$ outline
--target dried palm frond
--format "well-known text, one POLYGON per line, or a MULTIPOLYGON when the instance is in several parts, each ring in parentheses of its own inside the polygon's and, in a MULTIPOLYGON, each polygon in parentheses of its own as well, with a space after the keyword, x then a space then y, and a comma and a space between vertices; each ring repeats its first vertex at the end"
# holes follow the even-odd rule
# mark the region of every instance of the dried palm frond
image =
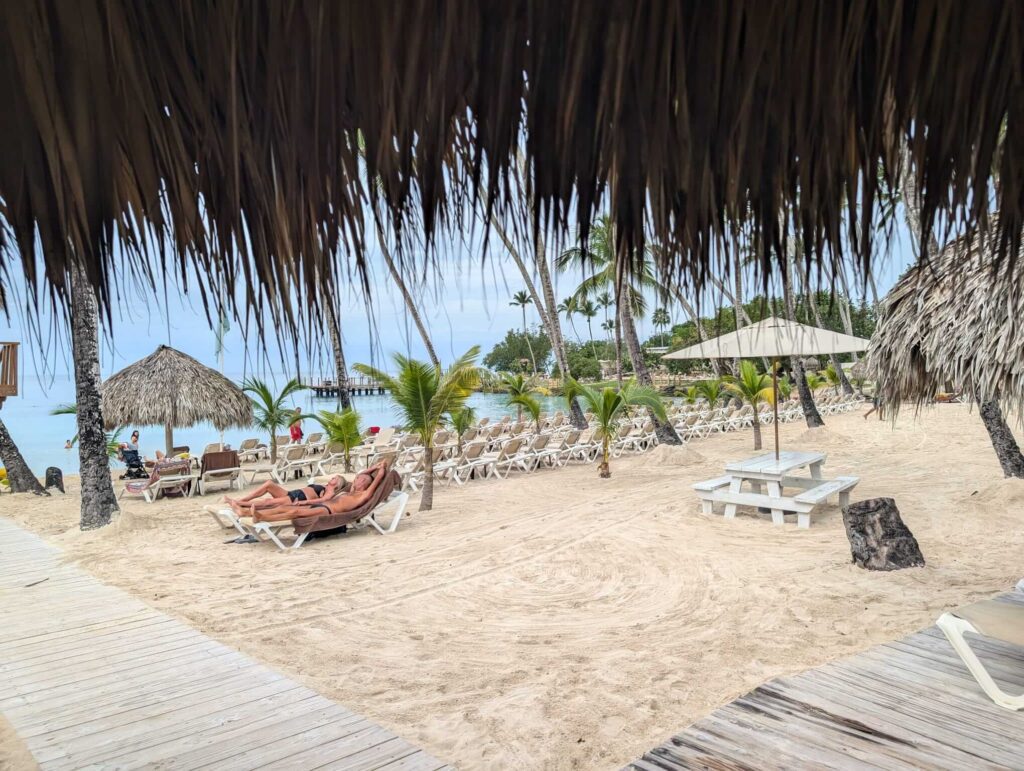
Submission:
POLYGON ((930 401, 950 383, 969 400, 999 399, 1004 406, 1024 414, 1024 277, 1019 270, 1008 276, 998 274, 996 251, 997 245, 977 234, 953 241, 928 263, 919 263, 906 272, 883 301, 867 355, 868 375, 876 378, 880 397, 895 409, 904 401, 920 405, 930 401))
POLYGON ((0 213, 10 229, 0 228, 0 252, 19 260, 32 286, 45 279, 58 299, 66 297, 69 265, 80 262, 108 311, 114 283, 129 277, 149 283, 196 268, 205 297, 211 286, 244 284, 246 306, 265 307, 279 323, 295 325, 295 296, 315 313, 327 279, 346 276, 339 266, 349 256, 362 269, 366 253, 365 224, 380 216, 407 245, 421 231, 429 247, 440 230, 463 226, 479 195, 488 209, 512 206, 514 155, 524 141, 525 182, 537 226, 561 232, 578 223, 585 243, 593 218, 609 205, 619 257, 628 273, 649 236, 659 241, 659 274, 675 285, 702 284, 709 271, 728 272, 732 234, 742 227, 758 245, 761 273, 785 268, 786 241, 798 236, 808 263, 852 258, 868 271, 878 197, 897 176, 900 144, 906 142, 922 204, 922 228, 986 226, 990 177, 998 169, 1001 220, 993 241, 997 255, 1017 255, 1024 216, 1024 15, 1019 2, 959 3, 942 0, 723 0, 713 3, 690 0, 502 0, 302 0, 138 2, 134 0, 20 0, 0 3, 0 213), (41 245, 43 277, 35 271, 36 244, 41 245))

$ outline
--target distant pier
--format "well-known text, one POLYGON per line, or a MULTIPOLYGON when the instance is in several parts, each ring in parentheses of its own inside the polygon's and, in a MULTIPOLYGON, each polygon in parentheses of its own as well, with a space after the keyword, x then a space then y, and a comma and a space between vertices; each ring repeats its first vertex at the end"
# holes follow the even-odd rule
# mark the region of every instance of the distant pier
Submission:
MULTIPOLYGON (((369 377, 361 376, 348 379, 347 384, 350 395, 354 396, 369 395, 384 395, 387 389, 381 384, 369 377)), ((317 398, 338 397, 341 384, 331 380, 324 380, 314 384, 308 384, 308 388, 313 391, 317 398)))

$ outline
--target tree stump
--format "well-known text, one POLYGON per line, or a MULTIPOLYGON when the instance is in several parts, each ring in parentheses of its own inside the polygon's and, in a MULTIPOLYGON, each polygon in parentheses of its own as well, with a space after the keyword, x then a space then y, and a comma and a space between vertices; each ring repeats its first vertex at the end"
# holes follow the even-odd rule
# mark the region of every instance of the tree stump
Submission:
POLYGON ((49 489, 55 487, 60 490, 61 493, 65 493, 62 471, 57 467, 49 467, 46 469, 45 480, 45 489, 49 489))
POLYGON ((883 497, 854 502, 844 507, 842 511, 847 535, 851 545, 852 561, 864 569, 885 571, 924 566, 925 561, 915 537, 902 521, 894 499, 883 497))

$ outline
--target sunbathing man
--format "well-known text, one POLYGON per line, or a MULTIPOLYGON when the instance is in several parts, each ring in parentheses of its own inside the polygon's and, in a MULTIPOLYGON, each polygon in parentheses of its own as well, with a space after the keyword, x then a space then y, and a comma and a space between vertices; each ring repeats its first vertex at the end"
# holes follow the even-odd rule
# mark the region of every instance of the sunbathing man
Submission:
POLYGON ((307 505, 332 498, 346 488, 346 482, 341 476, 335 475, 330 478, 325 485, 311 484, 305 487, 289 491, 272 481, 268 481, 249 493, 239 498, 223 498, 239 516, 252 516, 256 510, 264 510, 287 505, 307 505))
POLYGON ((325 496, 317 500, 288 503, 268 508, 261 508, 252 514, 256 521, 284 521, 300 517, 340 514, 357 509, 373 497, 378 488, 390 473, 390 464, 388 460, 383 460, 359 473, 347 489, 329 498, 325 496))

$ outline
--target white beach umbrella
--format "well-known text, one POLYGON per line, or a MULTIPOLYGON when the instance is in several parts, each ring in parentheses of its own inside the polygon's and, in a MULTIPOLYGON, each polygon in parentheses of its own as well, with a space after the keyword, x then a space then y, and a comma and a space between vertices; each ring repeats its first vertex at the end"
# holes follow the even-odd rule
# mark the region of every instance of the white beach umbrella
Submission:
MULTIPOLYGON (((866 350, 868 340, 771 316, 760 321, 730 333, 664 355, 662 359, 692 359, 717 358, 726 359, 760 357, 776 360, 783 357, 835 354, 866 350)), ((779 453, 777 398, 777 368, 772 366, 775 447, 776 459, 779 453)))

